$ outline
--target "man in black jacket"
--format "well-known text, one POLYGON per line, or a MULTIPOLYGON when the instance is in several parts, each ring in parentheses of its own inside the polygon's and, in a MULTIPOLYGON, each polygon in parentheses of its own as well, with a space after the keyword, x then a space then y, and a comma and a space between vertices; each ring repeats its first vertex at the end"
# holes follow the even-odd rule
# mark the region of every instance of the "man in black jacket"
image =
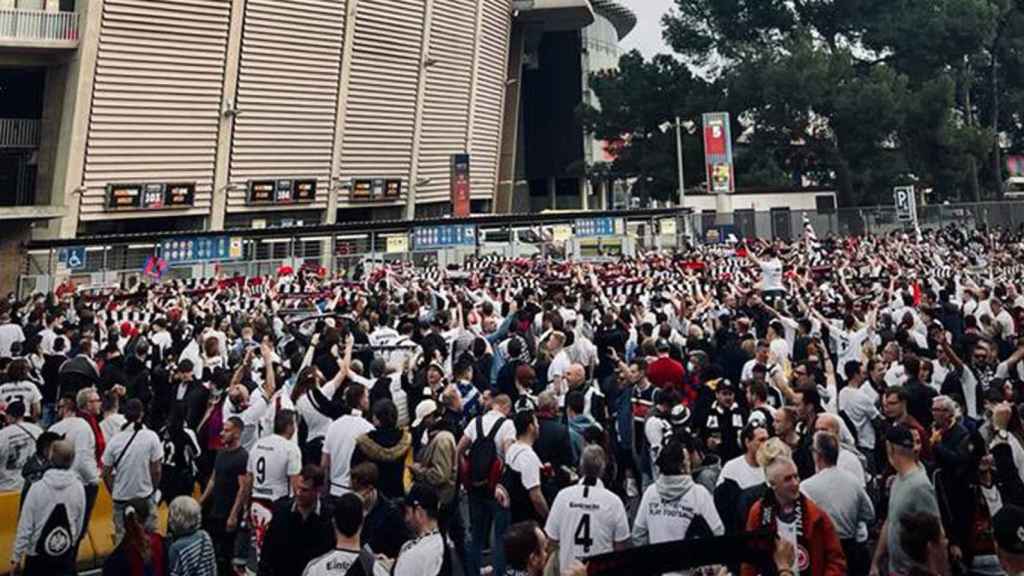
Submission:
POLYGON ((558 402, 553 392, 545 391, 539 395, 536 415, 539 426, 538 438, 533 447, 541 462, 550 473, 542 474, 541 489, 547 501, 552 503, 559 490, 571 482, 567 470, 576 470, 576 460, 573 456, 573 449, 568 428, 558 417, 558 402))
POLYGON ((931 429, 933 420, 932 401, 937 395, 936 391, 919 380, 920 368, 920 360, 914 355, 906 354, 902 362, 907 379, 903 387, 909 397, 907 408, 909 413, 926 429, 931 429))
POLYGON ((378 472, 376 464, 369 462, 364 462, 353 467, 351 471, 351 488, 363 501, 365 516, 362 532, 362 542, 373 550, 375 554, 382 554, 390 558, 397 558, 404 544, 413 538, 404 520, 400 509, 377 490, 378 472))
POLYGON ((319 466, 307 465, 302 471, 295 489, 295 497, 281 499, 276 502, 273 518, 265 534, 258 572, 258 576, 300 576, 309 562, 334 548, 334 535, 331 511, 326 500, 318 497, 325 479, 319 466))

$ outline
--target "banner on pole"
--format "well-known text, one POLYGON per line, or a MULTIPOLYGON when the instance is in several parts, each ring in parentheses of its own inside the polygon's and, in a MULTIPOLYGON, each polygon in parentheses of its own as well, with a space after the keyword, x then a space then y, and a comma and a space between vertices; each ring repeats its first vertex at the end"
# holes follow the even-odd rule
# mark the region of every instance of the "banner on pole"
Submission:
POLYGON ((471 193, 470 184, 470 154, 453 154, 451 160, 450 191, 451 197, 453 216, 457 218, 469 217, 471 211, 470 197, 471 193))
POLYGON ((734 193, 735 187, 732 144, 729 117, 729 113, 705 113, 703 117, 703 128, 705 155, 707 188, 709 193, 734 193))

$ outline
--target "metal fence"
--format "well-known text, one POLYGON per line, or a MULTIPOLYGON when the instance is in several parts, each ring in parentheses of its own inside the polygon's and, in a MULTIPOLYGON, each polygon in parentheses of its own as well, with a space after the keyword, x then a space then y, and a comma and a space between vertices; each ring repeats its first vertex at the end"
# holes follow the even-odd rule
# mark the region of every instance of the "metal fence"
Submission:
POLYGON ((0 118, 0 148, 35 148, 39 146, 41 129, 41 121, 36 119, 0 118))
MULTIPOLYGON (((202 278, 218 274, 252 276, 275 274, 281 266, 319 265, 331 273, 347 275, 360 266, 368 269, 388 261, 402 260, 421 265, 462 263, 467 256, 529 257, 538 254, 561 258, 571 255, 579 257, 611 256, 637 249, 670 249, 691 241, 703 241, 712 227, 721 230, 723 225, 738 237, 797 239, 803 235, 805 218, 820 237, 832 233, 848 235, 882 234, 905 229, 892 206, 842 209, 830 214, 783 209, 761 212, 739 210, 727 215, 665 211, 655 214, 618 213, 625 227, 617 237, 574 239, 567 243, 553 241, 552 232, 557 223, 478 226, 478 244, 441 250, 414 250, 411 243, 397 251, 389 238, 408 237, 408 229, 392 228, 382 225, 366 231, 337 233, 309 233, 300 228, 281 228, 278 235, 247 236, 246 230, 225 231, 224 235, 241 239, 241 256, 232 260, 169 267, 162 278, 202 278)), ((19 286, 19 296, 50 290, 67 275, 80 284, 102 285, 142 278, 147 259, 159 253, 157 242, 112 241, 103 245, 87 245, 84 267, 70 271, 59 266, 60 247, 27 250, 19 286)), ((1024 225, 1024 200, 987 203, 928 206, 918 209, 919 224, 925 229, 952 224, 968 228, 995 226, 1017 228, 1024 225)), ((562 226, 574 223, 568 218, 562 226)))

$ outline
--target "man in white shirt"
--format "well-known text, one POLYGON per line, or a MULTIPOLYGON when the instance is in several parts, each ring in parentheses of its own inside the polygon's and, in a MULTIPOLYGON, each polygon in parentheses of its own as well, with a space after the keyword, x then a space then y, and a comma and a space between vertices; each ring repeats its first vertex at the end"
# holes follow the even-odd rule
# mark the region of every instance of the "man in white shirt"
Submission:
POLYGON ((24 358, 19 358, 12 361, 7 370, 8 381, 0 385, 0 401, 8 405, 17 401, 23 403, 32 419, 38 419, 41 414, 41 404, 42 396, 37 384, 29 380, 30 368, 29 362, 24 358))
POLYGON ((74 461, 70 469, 76 473, 84 486, 87 501, 85 522, 88 523, 97 496, 100 479, 96 455, 96 436, 88 422, 78 414, 78 410, 87 411, 92 405, 101 404, 99 395, 94 388, 86 388, 79 391, 75 403, 67 398, 60 400, 59 411, 62 419, 47 430, 62 436, 74 446, 74 461))
POLYGON ((850 361, 843 367, 847 380, 847 385, 839 392, 838 401, 838 409, 848 417, 856 430, 858 447, 866 452, 873 452, 876 445, 876 437, 873 422, 881 416, 873 401, 862 390, 867 374, 859 361, 850 361))
POLYGON ((847 472, 856 479, 860 486, 866 486, 866 474, 859 455, 853 451, 853 447, 842 442, 842 421, 838 416, 828 413, 823 413, 818 415, 814 423, 814 432, 824 432, 833 436, 839 444, 840 449, 836 459, 838 468, 847 472))
POLYGON ((245 483, 246 493, 251 497, 250 522, 253 544, 250 556, 250 565, 259 566, 259 555, 265 534, 273 516, 273 503, 279 499, 292 495, 294 485, 298 482, 302 464, 300 448, 291 440, 296 431, 295 412, 290 410, 279 410, 275 418, 273 434, 257 441, 249 456, 245 483))
POLYGON ((742 490, 765 483, 765 478, 763 470, 758 464, 756 457, 758 451, 769 438, 768 430, 756 421, 746 425, 741 433, 741 438, 745 448, 745 453, 731 460, 724 465, 716 483, 716 487, 732 481, 742 490))
POLYGON ((157 434, 143 425, 143 405, 139 399, 131 399, 125 405, 125 416, 128 426, 115 435, 106 446, 102 458, 104 482, 113 500, 113 519, 115 531, 115 546, 124 538, 124 512, 132 500, 144 499, 149 501, 149 514, 145 521, 147 529, 156 530, 157 508, 156 489, 160 484, 164 454, 163 445, 157 434))
POLYGON ((583 478, 579 484, 565 488, 556 496, 545 526, 545 531, 550 543, 559 548, 559 570, 570 567, 573 560, 626 548, 631 535, 625 508, 621 499, 605 487, 600 479, 605 475, 606 457, 602 448, 593 444, 584 449, 581 457, 580 468, 583 478))
POLYGON ((361 534, 364 518, 363 501, 356 495, 351 493, 338 498, 333 507, 332 520, 335 536, 335 549, 309 562, 304 571, 302 576, 391 576, 384 562, 378 562, 376 558, 364 551, 361 542, 361 534), (372 569, 368 572, 365 567, 372 563, 372 569))
POLYGON ((24 421, 25 406, 20 400, 8 405, 6 411, 6 426, 0 430, 0 492, 12 492, 20 491, 24 483, 22 475, 22 468, 29 458, 35 452, 36 441, 42 433, 42 429, 32 423, 24 421))
POLYGON ((345 390, 344 395, 346 406, 358 408, 334 421, 328 429, 323 446, 322 468, 327 473, 330 485, 329 494, 335 498, 351 491, 350 480, 350 470, 352 457, 358 437, 376 428, 363 416, 369 409, 369 399, 366 387, 357 383, 351 383, 345 390))
POLYGON ((509 510, 511 524, 529 520, 543 522, 548 516, 548 506, 540 486, 542 463, 532 448, 539 435, 539 425, 533 411, 522 411, 515 414, 513 419, 516 430, 516 441, 507 448, 505 455, 505 468, 501 481, 496 488, 496 498, 500 506, 509 510))
POLYGON ((414 484, 405 498, 403 507, 405 522, 415 535, 416 539, 405 543, 394 565, 393 576, 439 576, 442 567, 446 544, 438 529, 438 514, 439 506, 437 494, 434 490, 423 484, 414 484))
POLYGON ((22 328, 18 325, 11 322, 11 316, 9 311, 5 310, 0 313, 0 358, 8 358, 12 357, 12 346, 25 342, 25 337, 22 328))
MULTIPOLYGON (((506 449, 515 441, 516 433, 514 422, 508 417, 512 409, 511 399, 507 395, 501 394, 494 399, 490 411, 472 420, 466 425, 463 436, 457 447, 456 462, 461 462, 478 438, 486 439, 493 436, 497 457, 504 460, 506 449)), ((470 525, 472 537, 466 560, 467 573, 474 574, 481 572, 482 552, 490 541, 492 525, 497 515, 503 513, 493 495, 484 490, 469 490, 470 525)), ((500 534, 495 534, 495 541, 498 545, 490 547, 494 552, 494 563, 495 573, 500 573, 504 568, 504 559, 500 544, 500 534)))

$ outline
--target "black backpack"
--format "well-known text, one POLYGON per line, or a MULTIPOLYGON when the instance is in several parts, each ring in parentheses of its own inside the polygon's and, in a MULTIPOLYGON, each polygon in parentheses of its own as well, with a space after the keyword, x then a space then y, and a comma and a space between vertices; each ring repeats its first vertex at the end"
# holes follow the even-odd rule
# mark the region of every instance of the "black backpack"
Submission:
POLYGON ((497 452, 497 448, 494 441, 495 436, 507 419, 503 417, 499 418, 492 427, 488 434, 484 435, 483 430, 483 414, 475 419, 476 437, 470 448, 467 459, 463 464, 463 481, 467 490, 484 491, 492 495, 496 485, 501 478, 502 470, 502 464, 497 452))

